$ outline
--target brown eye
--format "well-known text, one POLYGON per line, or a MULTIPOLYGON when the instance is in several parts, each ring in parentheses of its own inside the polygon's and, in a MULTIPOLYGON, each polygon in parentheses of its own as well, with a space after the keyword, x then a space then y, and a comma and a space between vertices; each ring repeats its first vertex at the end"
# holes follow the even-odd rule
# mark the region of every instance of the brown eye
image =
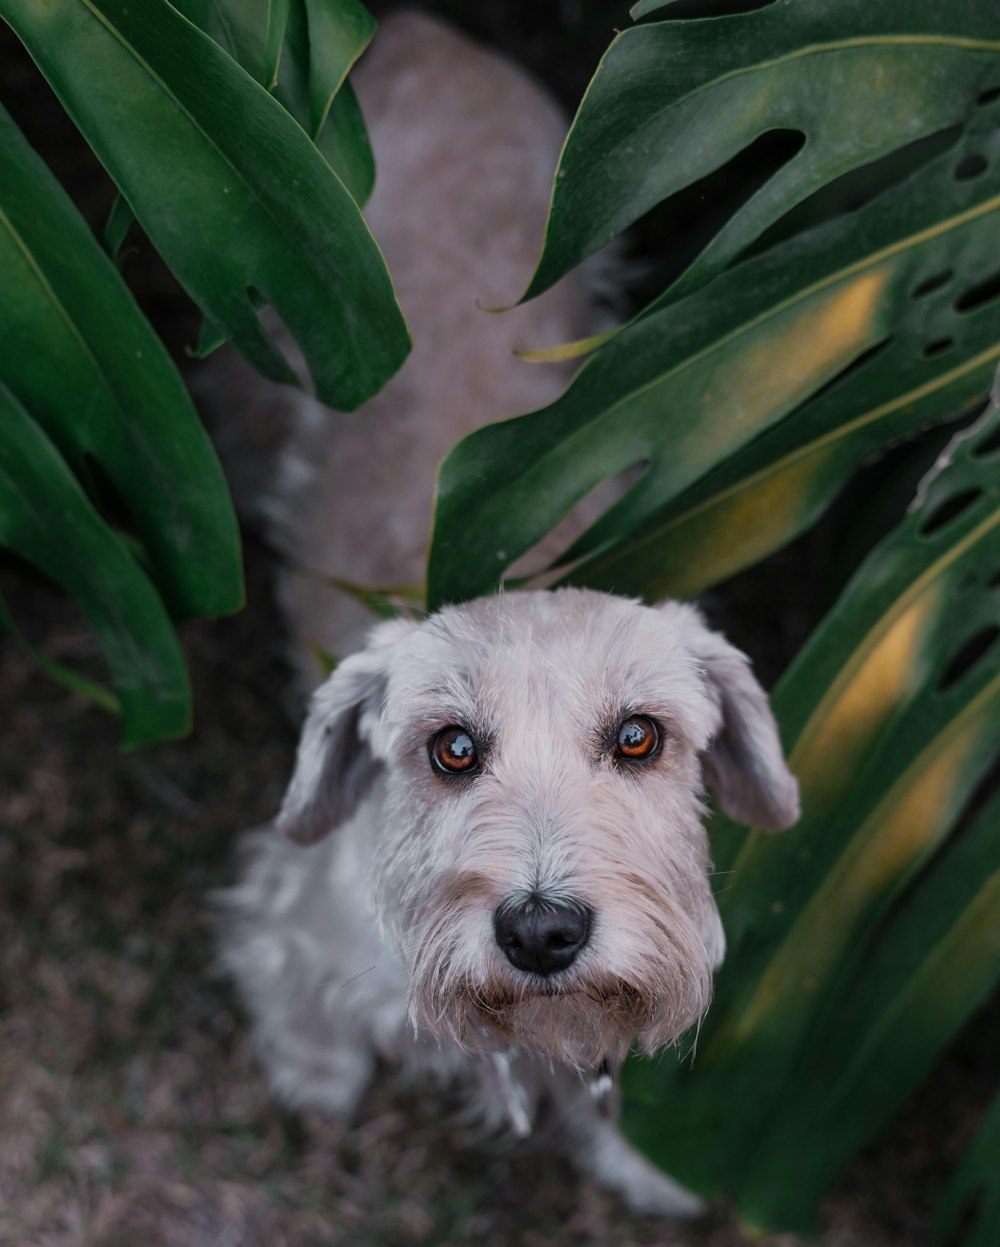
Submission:
POLYGON ((431 758, 438 770, 448 774, 467 774, 478 769, 478 755, 474 738, 465 728, 457 726, 449 726, 440 731, 431 741, 431 758))
POLYGON ((616 752, 620 757, 631 760, 650 758, 655 752, 659 743, 659 733, 653 721, 645 716, 636 715, 626 718, 620 725, 616 741, 616 752))

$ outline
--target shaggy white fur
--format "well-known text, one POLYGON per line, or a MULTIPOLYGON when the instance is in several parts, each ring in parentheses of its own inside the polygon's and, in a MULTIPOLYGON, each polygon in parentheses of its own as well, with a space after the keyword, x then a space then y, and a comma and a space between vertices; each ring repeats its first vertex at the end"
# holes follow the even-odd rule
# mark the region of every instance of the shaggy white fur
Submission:
POLYGON ((242 987, 274 1087, 285 1100, 350 1114, 380 1054, 416 1074, 431 1072, 463 1082, 485 1116, 523 1130, 542 1091, 554 1102, 580 1160, 634 1207, 678 1214, 694 1211, 696 1203, 631 1151, 586 1087, 614 1072, 634 1040, 649 1053, 671 1043, 700 1018, 710 1002, 712 971, 723 958, 724 936, 709 881, 708 842, 701 820, 704 774, 727 813, 766 826, 788 826, 797 816, 797 788, 785 765, 773 718, 743 656, 705 627, 694 608, 674 603, 654 608, 605 594, 566 589, 485 598, 417 623, 397 621, 377 626, 366 649, 348 658, 314 696, 277 826, 254 837, 242 883, 226 895, 225 961, 242 987), (593 917, 587 938, 568 968, 547 974, 519 969, 498 943, 499 907, 531 898, 582 905, 593 917), (439 732, 458 725, 474 740, 479 764, 470 773, 444 774, 431 755, 439 732), (638 715, 655 724, 660 742, 648 759, 628 760, 617 748, 619 725, 638 715))

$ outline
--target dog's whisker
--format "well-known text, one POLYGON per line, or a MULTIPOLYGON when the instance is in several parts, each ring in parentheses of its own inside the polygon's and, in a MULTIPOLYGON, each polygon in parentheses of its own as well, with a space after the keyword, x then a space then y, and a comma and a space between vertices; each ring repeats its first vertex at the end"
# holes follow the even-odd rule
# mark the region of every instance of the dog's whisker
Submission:
POLYGON ((372 973, 378 966, 378 962, 374 962, 364 968, 351 974, 339 980, 335 979, 325 980, 321 981, 319 985, 322 989, 327 990, 332 989, 339 990, 362 978, 366 975, 372 973))

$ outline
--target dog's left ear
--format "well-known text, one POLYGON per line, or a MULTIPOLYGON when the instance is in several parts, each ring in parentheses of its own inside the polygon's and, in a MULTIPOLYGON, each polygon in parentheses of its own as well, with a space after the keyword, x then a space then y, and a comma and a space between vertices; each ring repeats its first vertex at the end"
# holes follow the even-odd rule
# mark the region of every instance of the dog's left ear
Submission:
POLYGON ((703 670, 711 694, 721 713, 721 724, 701 758, 705 782, 721 809, 736 821, 765 830, 782 830, 794 824, 799 818, 799 786, 786 764, 776 723, 766 693, 752 673, 748 657, 717 633, 710 630, 695 610, 688 608, 694 624, 686 638, 703 670))
POLYGON ((387 683, 387 663, 395 641, 414 625, 396 619, 373 630, 366 649, 343 660, 327 681, 314 692, 298 746, 294 771, 277 818, 278 830, 299 844, 313 844, 352 815, 370 787, 380 767, 366 738, 364 719, 380 713, 387 683))

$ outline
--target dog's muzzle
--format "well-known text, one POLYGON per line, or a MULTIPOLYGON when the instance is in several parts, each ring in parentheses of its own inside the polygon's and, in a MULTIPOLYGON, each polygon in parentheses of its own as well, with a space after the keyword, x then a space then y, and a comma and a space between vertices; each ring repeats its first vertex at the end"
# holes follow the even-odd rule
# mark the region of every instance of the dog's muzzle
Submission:
POLYGON ((526 898, 510 899, 501 903, 494 912, 494 929, 496 942, 512 965, 522 971, 548 976, 567 969, 587 943, 591 932, 593 911, 578 900, 550 899, 533 892, 526 898))

